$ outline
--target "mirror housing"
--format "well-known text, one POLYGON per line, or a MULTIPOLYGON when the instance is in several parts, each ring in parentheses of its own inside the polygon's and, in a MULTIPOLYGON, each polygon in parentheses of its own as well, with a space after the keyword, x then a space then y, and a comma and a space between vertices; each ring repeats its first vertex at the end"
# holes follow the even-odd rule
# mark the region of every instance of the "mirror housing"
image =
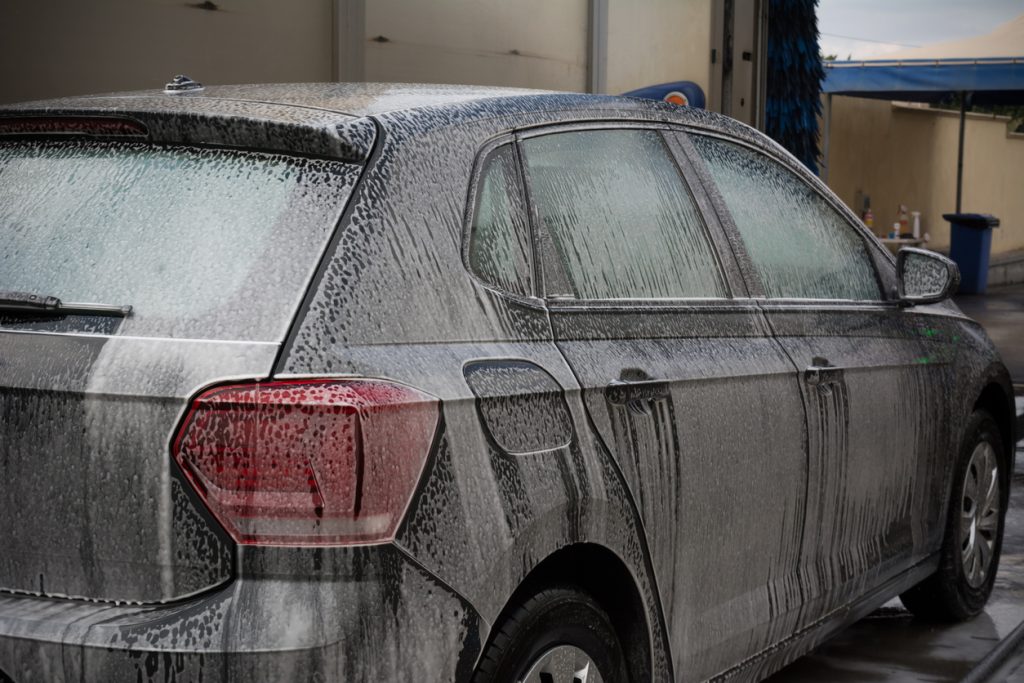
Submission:
POLYGON ((960 273, 957 264, 948 258, 932 251, 910 247, 904 247, 897 253, 897 268, 898 292, 900 301, 908 305, 936 303, 951 297, 956 291, 960 281, 960 273))

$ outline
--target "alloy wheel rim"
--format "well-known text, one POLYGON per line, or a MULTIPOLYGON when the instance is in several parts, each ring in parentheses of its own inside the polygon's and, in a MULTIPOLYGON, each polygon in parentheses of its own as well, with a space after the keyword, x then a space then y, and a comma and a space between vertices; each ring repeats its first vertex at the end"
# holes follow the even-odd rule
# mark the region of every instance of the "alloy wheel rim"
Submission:
POLYGON ((971 456, 963 484, 960 527, 961 555, 965 579, 972 588, 980 588, 988 578, 992 563, 999 522, 999 510, 1000 506, 998 462, 993 447, 987 442, 981 442, 975 448, 971 456))
POLYGON ((551 648, 540 655, 528 669, 527 673, 519 679, 518 683, 604 683, 598 668, 589 655, 579 648, 569 645, 562 645, 551 648))

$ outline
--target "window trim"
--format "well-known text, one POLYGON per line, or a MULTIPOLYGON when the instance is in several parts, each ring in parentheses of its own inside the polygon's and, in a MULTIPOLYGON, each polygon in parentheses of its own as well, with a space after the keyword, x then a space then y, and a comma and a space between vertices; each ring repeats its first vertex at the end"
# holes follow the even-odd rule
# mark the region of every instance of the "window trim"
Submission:
POLYGON ((519 150, 513 133, 505 133, 485 141, 478 149, 474 159, 467 191, 462 230, 461 258, 464 269, 474 282, 483 288, 514 301, 538 309, 543 309, 543 300, 538 294, 541 290, 536 247, 519 150), (520 182, 519 193, 519 201, 527 222, 527 238, 529 242, 528 258, 529 276, 529 294, 525 295, 504 289, 494 283, 488 282, 470 266, 470 248, 475 219, 481 190, 484 171, 488 160, 497 150, 506 145, 511 147, 517 174, 520 182))
POLYGON ((684 125, 677 127, 677 135, 681 137, 680 146, 691 159, 695 169, 695 173, 706 186, 705 190, 709 196, 724 229, 737 252, 736 256, 752 299, 762 302, 805 308, 816 303, 860 307, 890 307, 899 305, 891 293, 892 277, 885 277, 889 270, 895 267, 893 257, 859 221, 851 219, 852 214, 848 208, 834 197, 831 192, 823 192, 817 183, 809 182, 804 169, 796 167, 791 161, 773 150, 711 130, 684 125), (703 160, 690 139, 694 135, 713 138, 742 147, 768 158, 793 174, 803 186, 824 201, 835 212, 863 243, 879 290, 880 298, 874 299, 819 298, 807 297, 769 297, 765 292, 763 283, 727 205, 703 160))
POLYGON ((617 120, 597 120, 545 125, 516 130, 515 136, 530 218, 536 240, 535 249, 544 271, 539 279, 541 286, 538 294, 549 306, 553 304, 560 310, 596 308, 612 310, 620 308, 634 310, 646 308, 669 309, 684 309, 703 308, 726 305, 745 298, 746 286, 709 199, 704 193, 702 182, 694 182, 687 171, 693 167, 674 145, 674 135, 668 135, 679 127, 657 121, 617 120), (557 253, 553 240, 542 220, 532 193, 532 185, 522 147, 524 141, 534 138, 581 131, 608 130, 633 130, 637 129, 655 132, 665 147, 669 159, 674 165, 684 189, 692 200, 726 292, 723 297, 706 297, 622 298, 612 299, 578 298, 572 293, 568 275, 557 253), (567 286, 567 293, 548 293, 547 284, 550 279, 567 286))

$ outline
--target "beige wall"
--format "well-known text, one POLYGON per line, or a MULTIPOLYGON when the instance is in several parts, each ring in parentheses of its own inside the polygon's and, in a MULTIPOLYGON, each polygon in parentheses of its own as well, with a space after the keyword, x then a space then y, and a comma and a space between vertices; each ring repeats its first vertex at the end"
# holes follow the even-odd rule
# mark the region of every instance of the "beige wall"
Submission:
POLYGON ((219 11, 198 10, 190 0, 0 0, 0 103, 57 96, 160 87, 180 72, 206 83, 280 82, 330 80, 332 60, 332 0, 216 0, 219 11))
POLYGON ((371 81, 401 81, 498 85, 577 91, 586 90, 588 50, 588 0, 582 0, 477 0, 470 2, 463 0, 368 0, 366 4, 366 28, 365 79, 371 81))
MULTIPOLYGON (((875 230, 880 234, 893 224, 899 203, 922 212, 922 229, 931 235, 930 248, 947 249, 949 245, 949 225, 941 215, 955 211, 958 113, 908 107, 883 101, 834 96, 832 104, 829 184, 836 193, 859 214, 861 207, 853 205, 860 194, 870 195, 875 219, 875 230)), ((1024 136, 1007 134, 1007 119, 971 114, 966 121, 963 193, 962 207, 965 212, 992 213, 1001 219, 1001 226, 994 231, 992 253, 1024 249, 1024 136)))
POLYGON ((710 0, 608 0, 609 28, 607 78, 607 93, 614 94, 663 82, 682 80, 695 81, 708 95, 709 89, 712 13, 710 0))
MULTIPOLYGON (((335 0, 214 0, 215 11, 204 9, 202 0, 0 0, 0 103, 69 95, 160 87, 174 75, 182 72, 206 84, 331 80, 335 65, 335 0)), ((589 50, 588 21, 590 0, 365 0, 364 80, 493 84, 580 91, 587 90, 589 50)), ((616 93, 664 81, 693 80, 709 91, 712 0, 607 0, 607 59, 605 92, 616 93)))
MULTIPOLYGON (((587 90, 588 64, 588 0, 475 0, 435 0, 417 3, 406 0, 375 0, 367 3, 367 33, 366 76, 368 80, 400 80, 507 85, 582 91, 587 90)), ((608 0, 606 92, 613 94, 666 81, 693 80, 708 92, 711 40, 711 0, 608 0)))

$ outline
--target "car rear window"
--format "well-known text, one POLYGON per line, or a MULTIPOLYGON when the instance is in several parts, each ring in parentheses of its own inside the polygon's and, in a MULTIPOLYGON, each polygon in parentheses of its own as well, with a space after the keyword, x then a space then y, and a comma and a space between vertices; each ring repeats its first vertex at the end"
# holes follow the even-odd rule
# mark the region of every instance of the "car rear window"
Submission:
MULTIPOLYGON (((132 314, 119 325, 119 333, 133 335, 271 341, 281 340, 358 176, 358 167, 333 161, 233 150, 159 146, 131 143, 36 140, 0 143, 0 229, 4 238, 0 256, 0 290, 52 295, 66 302, 132 305, 132 314)), ((7 317, 4 326, 26 322, 7 317)))

